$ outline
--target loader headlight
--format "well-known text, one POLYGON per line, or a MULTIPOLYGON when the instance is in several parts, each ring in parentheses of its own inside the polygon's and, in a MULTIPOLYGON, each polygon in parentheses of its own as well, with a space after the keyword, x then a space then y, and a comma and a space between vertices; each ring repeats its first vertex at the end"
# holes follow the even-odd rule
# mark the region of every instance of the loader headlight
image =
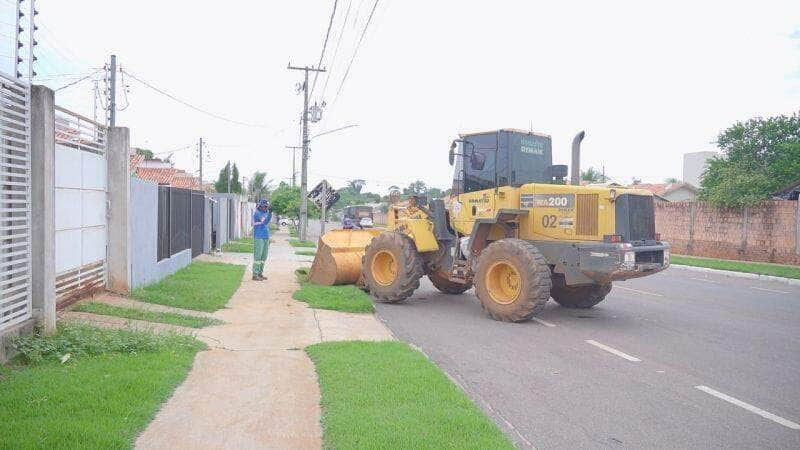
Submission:
POLYGON ((624 264, 627 265, 631 265, 635 264, 635 252, 631 251, 624 253, 624 264))
POLYGON ((669 265, 670 261, 670 251, 668 250, 664 250, 663 253, 663 265, 665 266, 669 265))

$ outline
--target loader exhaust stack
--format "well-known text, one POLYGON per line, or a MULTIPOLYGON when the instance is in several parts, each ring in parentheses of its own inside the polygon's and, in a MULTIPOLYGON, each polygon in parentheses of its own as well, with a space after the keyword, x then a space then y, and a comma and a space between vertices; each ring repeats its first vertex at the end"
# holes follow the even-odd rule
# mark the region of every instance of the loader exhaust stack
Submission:
POLYGON ((581 143, 585 136, 585 131, 581 131, 573 138, 572 145, 572 154, 571 173, 570 184, 576 186, 580 185, 581 172, 580 163, 580 147, 581 143))

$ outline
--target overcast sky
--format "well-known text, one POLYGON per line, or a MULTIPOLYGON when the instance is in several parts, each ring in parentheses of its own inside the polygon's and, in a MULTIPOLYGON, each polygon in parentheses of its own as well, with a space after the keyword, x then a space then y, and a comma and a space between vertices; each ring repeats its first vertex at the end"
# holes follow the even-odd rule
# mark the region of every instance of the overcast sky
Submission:
MULTIPOLYGON (((312 184, 324 177, 337 186, 354 177, 368 180, 368 189, 384 193, 391 184, 403 186, 417 179, 438 187, 449 187, 452 174, 446 156, 450 141, 460 132, 515 127, 552 134, 555 163, 569 164, 569 144, 576 131, 586 130, 582 165, 602 168, 618 181, 629 182, 633 176, 656 183, 670 176, 681 177, 682 153, 708 149, 718 132, 734 122, 760 115, 787 114, 800 109, 800 2, 640 2, 442 1, 380 0, 344 86, 336 95, 374 0, 339 0, 323 65, 330 71, 317 80, 314 99, 328 101, 323 121, 313 125, 311 135, 351 123, 359 126, 313 140, 309 171, 312 184)), ((163 152, 190 146, 173 154, 178 167, 196 172, 198 160, 194 145, 201 136, 209 145, 204 178, 213 179, 227 159, 237 162, 245 175, 261 169, 277 182, 291 177, 291 157, 284 145, 298 145, 302 97, 293 90, 303 73, 286 70, 287 63, 310 65, 318 62, 334 0, 197 2, 187 1, 37 0, 41 22, 38 71, 41 81, 57 88, 104 64, 113 51, 125 70, 179 98, 218 115, 261 126, 242 126, 205 116, 129 79, 128 103, 120 93, 118 125, 131 127, 132 144, 163 152)), ((87 80, 59 91, 56 103, 92 115, 92 82, 87 80)), ((14 20, 9 0, 0 0, 3 23, 14 20)))

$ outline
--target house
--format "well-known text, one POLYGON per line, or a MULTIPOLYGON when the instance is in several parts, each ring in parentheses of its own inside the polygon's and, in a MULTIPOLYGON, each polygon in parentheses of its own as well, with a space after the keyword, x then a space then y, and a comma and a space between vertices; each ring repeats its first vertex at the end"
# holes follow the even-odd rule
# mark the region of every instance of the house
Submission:
POLYGON ((781 189, 771 194, 772 198, 776 200, 798 200, 800 196, 800 179, 798 179, 793 182, 787 185, 781 189))
POLYGON ((201 186, 200 180, 196 177, 180 169, 174 168, 171 162, 159 159, 146 159, 143 155, 137 154, 130 154, 130 166, 131 176, 148 181, 152 182, 156 184, 188 189, 199 190, 201 186))
POLYGON ((679 183, 645 184, 637 184, 628 187, 633 188, 647 190, 653 193, 657 200, 670 201, 670 202, 687 201, 694 201, 699 191, 699 189, 688 183, 677 182, 679 183))

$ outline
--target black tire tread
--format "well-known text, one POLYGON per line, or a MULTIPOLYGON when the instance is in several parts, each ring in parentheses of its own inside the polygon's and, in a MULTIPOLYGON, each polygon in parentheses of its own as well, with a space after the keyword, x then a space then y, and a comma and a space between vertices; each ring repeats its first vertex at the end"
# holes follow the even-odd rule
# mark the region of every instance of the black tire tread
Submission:
POLYGON ((424 273, 422 261, 412 240, 407 236, 397 232, 384 232, 374 238, 366 248, 365 254, 362 258, 362 276, 365 280, 365 284, 376 301, 384 303, 398 303, 410 297, 419 286, 419 281, 424 273), (367 266, 367 261, 371 261, 373 254, 382 249, 397 250, 400 255, 400 272, 397 281, 391 286, 386 287, 377 285, 369 274, 370 270, 367 266))
POLYGON ((438 271, 440 272, 429 272, 427 275, 434 287, 443 293, 453 295, 458 295, 462 294, 473 287, 473 282, 461 283, 453 282, 446 278, 444 272, 438 271))

